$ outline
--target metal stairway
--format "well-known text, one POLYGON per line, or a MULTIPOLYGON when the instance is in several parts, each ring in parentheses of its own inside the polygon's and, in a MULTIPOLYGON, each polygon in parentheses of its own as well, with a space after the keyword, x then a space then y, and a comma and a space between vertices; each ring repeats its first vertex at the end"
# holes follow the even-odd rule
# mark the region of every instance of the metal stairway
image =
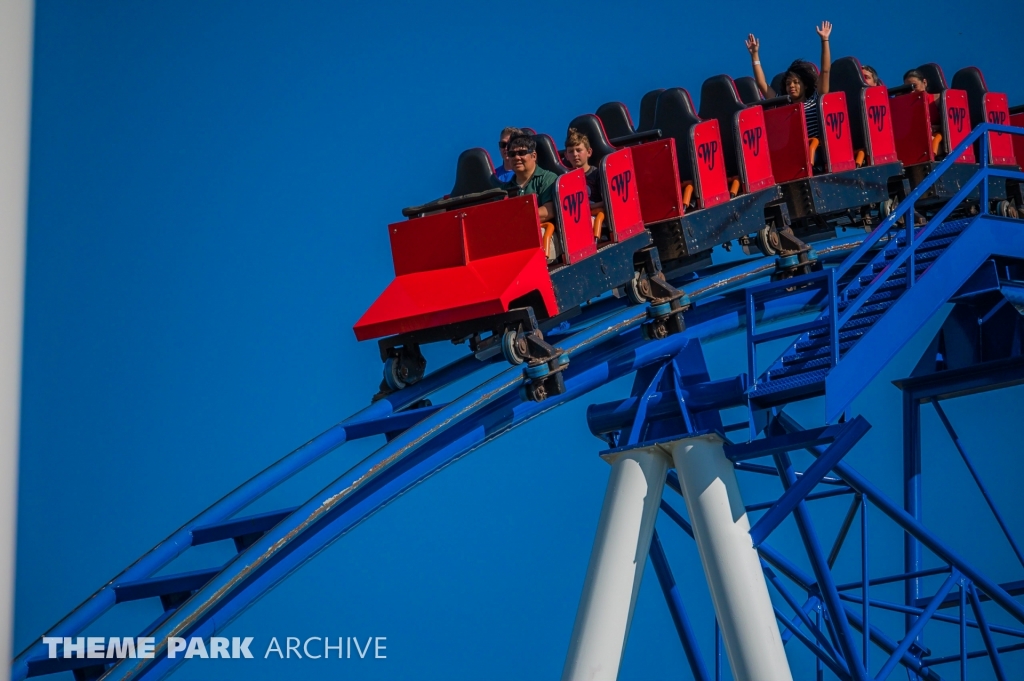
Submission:
MULTIPOLYGON (((979 185, 982 207, 988 205, 988 177, 1024 180, 1024 173, 981 165, 973 177, 926 225, 914 227, 906 224, 913 221, 915 203, 952 163, 958 154, 951 154, 867 239, 836 268, 798 278, 749 288, 746 293, 748 334, 748 373, 757 377, 747 394, 754 420, 768 408, 821 395, 826 396, 826 422, 834 422, 886 364, 949 299, 970 288, 971 277, 992 256, 1024 257, 1021 220, 993 216, 984 211, 973 217, 949 218, 979 185), (767 302, 789 296, 808 288, 825 288, 825 311, 812 322, 759 332, 755 326, 759 308, 767 302), (800 335, 760 376, 757 371, 757 344, 800 335)), ((968 140, 985 139, 979 130, 968 140)))

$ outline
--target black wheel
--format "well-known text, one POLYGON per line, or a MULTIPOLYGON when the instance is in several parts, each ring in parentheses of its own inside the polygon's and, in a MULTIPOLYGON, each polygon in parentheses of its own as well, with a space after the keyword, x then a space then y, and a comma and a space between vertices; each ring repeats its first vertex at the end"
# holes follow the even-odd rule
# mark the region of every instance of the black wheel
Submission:
POLYGON ((759 230, 756 235, 755 240, 756 245, 763 255, 770 256, 776 255, 779 251, 781 245, 778 233, 773 225, 767 225, 759 230))
POLYGON ((650 282, 644 273, 637 271, 634 276, 625 286, 625 291, 627 299, 634 305, 640 305, 645 303, 649 300, 651 293, 650 282))
POLYGON ((998 202, 997 207, 997 212, 1001 217, 1018 218, 1018 211, 1012 202, 1008 200, 1003 200, 998 202))
POLYGON ((403 371, 399 357, 392 356, 385 361, 383 370, 384 382, 391 391, 396 391, 405 388, 407 384, 402 375, 403 371))
POLYGON ((507 330, 502 334, 501 345, 501 351, 504 358, 508 363, 514 366, 523 363, 525 358, 523 344, 516 330, 507 330))

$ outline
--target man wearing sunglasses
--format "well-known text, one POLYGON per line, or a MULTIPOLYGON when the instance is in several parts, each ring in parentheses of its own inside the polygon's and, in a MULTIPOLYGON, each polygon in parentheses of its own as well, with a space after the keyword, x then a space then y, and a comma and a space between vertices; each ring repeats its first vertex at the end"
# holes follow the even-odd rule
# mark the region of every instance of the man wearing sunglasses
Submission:
POLYGON ((540 222, 551 222, 555 219, 554 204, 554 194, 557 177, 554 173, 537 166, 536 143, 532 136, 524 133, 511 137, 507 146, 506 155, 515 176, 501 186, 514 196, 519 196, 533 194, 537 195, 540 222))
POLYGON ((499 147, 502 164, 496 168, 494 177, 499 185, 507 182, 515 176, 506 153, 508 143, 511 138, 521 133, 520 129, 511 126, 502 129, 499 139, 499 147))

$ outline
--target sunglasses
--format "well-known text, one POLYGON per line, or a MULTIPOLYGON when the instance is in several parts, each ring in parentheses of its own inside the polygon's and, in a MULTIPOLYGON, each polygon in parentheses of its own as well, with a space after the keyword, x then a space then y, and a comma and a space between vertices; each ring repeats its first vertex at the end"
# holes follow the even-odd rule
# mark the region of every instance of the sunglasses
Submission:
POLYGON ((498 146, 500 147, 498 148, 503 150, 506 149, 508 145, 508 141, 500 141, 498 146))
POLYGON ((507 156, 511 158, 520 157, 526 157, 533 153, 528 150, 524 149, 519 149, 515 150, 507 150, 507 156))

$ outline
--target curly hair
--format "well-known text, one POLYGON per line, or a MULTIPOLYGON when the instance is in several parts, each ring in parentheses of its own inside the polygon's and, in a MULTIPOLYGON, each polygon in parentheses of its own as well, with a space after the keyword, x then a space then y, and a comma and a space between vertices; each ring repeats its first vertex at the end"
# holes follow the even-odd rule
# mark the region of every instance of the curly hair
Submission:
POLYGON ((796 59, 787 69, 784 76, 783 83, 792 76, 800 80, 802 84, 804 93, 804 97, 808 99, 816 93, 818 75, 816 67, 810 62, 800 59, 796 59))

